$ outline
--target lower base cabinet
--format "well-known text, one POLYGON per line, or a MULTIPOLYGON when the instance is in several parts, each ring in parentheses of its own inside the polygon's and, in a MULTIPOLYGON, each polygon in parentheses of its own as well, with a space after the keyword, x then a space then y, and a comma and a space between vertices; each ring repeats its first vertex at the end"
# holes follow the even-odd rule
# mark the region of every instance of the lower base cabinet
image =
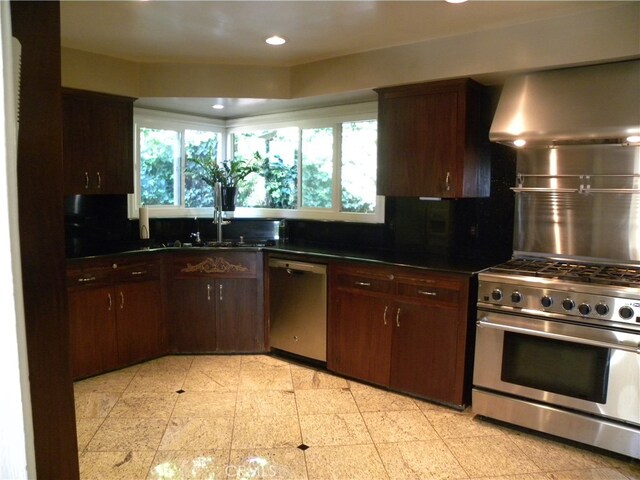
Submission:
POLYGON ((212 252, 175 254, 173 260, 173 270, 171 286, 171 350, 175 353, 228 353, 261 352, 265 351, 265 333, 263 309, 262 278, 262 253, 256 252, 212 252))
POLYGON ((70 358, 73 379, 78 379, 115 369, 160 356, 167 351, 163 341, 164 315, 160 262, 156 259, 137 260, 130 258, 111 257, 98 260, 79 260, 70 262, 67 268, 67 305, 70 328, 70 358))
POLYGON ((395 390, 456 406, 462 406, 468 403, 470 380, 467 374, 470 360, 467 351, 469 314, 468 305, 470 279, 462 275, 434 274, 407 268, 372 267, 355 264, 332 264, 329 273, 328 368, 338 373, 395 390))

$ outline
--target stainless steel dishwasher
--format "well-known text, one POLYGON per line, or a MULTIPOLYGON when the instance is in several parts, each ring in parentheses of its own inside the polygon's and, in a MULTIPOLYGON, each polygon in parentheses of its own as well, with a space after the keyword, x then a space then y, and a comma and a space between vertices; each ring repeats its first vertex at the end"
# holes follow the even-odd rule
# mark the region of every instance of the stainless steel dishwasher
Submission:
POLYGON ((270 258, 269 263, 270 338, 271 347, 315 360, 326 361, 326 323, 327 299, 326 265, 274 258, 270 258))

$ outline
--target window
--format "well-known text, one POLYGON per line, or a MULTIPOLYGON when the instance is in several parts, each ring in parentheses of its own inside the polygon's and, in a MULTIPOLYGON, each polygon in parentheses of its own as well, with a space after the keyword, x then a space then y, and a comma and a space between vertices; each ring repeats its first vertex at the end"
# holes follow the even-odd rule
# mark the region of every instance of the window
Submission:
POLYGON ((376 196, 377 125, 375 104, 362 104, 259 117, 208 124, 189 118, 136 110, 137 168, 139 172, 136 195, 130 202, 130 215, 135 216, 139 205, 149 206, 152 216, 211 216, 213 204, 212 189, 198 175, 195 160, 214 160, 219 162, 226 158, 240 158, 256 166, 256 172, 249 175, 238 186, 235 217, 264 217, 339 220, 365 222, 384 222, 383 197, 376 196))

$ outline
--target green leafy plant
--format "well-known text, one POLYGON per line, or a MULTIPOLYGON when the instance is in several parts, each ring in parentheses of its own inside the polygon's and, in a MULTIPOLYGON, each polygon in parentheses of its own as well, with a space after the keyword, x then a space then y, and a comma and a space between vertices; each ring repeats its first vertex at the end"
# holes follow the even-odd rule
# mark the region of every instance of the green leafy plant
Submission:
POLYGON ((219 163, 210 158, 203 158, 193 157, 189 160, 192 165, 188 169, 187 173, 198 177, 207 184, 213 187, 216 183, 220 183, 222 187, 237 187, 239 182, 252 173, 260 171, 260 166, 254 162, 245 160, 241 158, 235 158, 230 160, 226 160, 219 163))

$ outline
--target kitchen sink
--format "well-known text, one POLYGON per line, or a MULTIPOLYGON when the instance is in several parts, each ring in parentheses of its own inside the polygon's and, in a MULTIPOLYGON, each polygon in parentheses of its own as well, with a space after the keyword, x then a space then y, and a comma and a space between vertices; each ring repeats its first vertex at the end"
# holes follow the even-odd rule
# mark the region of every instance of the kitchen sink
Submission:
POLYGON ((182 243, 177 241, 173 244, 168 246, 188 248, 232 248, 255 247, 253 248, 261 247, 272 246, 276 243, 272 240, 262 241, 241 241, 235 240, 233 241, 224 241, 220 242, 214 241, 209 241, 198 244, 188 243, 182 243))

